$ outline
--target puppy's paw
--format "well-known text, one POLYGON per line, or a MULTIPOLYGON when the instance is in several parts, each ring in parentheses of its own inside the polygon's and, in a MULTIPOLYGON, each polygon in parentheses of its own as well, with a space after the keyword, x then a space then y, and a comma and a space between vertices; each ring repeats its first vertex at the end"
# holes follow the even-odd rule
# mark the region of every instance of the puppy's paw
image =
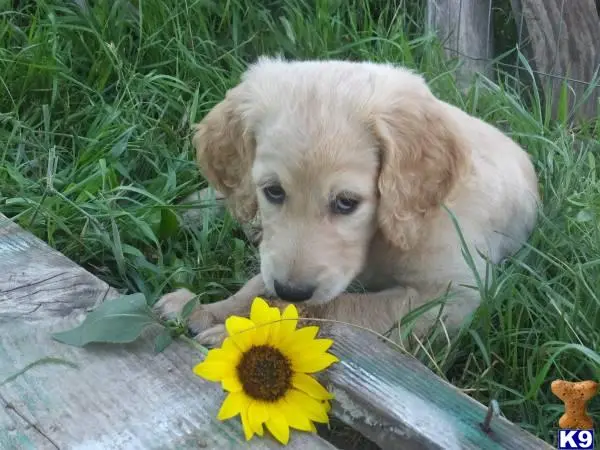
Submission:
MULTIPOLYGON (((184 307, 196 296, 190 290, 182 288, 163 296, 154 306, 155 311, 164 319, 169 320, 174 320, 183 319, 182 314, 184 307)), ((188 328, 193 334, 197 334, 212 327, 215 323, 215 317, 201 305, 197 304, 193 308, 187 320, 186 324, 188 328)))
POLYGON ((202 345, 208 348, 220 347, 227 335, 226 329, 224 324, 218 324, 207 329, 199 333, 195 336, 195 340, 199 342, 202 345))
POLYGON ((186 304, 196 296, 188 289, 182 288, 161 297, 154 306, 154 310, 164 319, 171 320, 177 319, 186 304))

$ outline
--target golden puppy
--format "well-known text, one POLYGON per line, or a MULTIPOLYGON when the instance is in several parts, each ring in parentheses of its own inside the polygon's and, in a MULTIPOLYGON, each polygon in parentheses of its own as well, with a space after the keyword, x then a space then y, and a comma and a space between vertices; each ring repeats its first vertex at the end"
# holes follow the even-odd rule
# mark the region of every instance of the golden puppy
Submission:
MULTIPOLYGON (((410 310, 442 295, 449 289, 453 294, 442 308, 431 309, 419 319, 416 331, 426 331, 439 315, 452 332, 477 308, 480 298, 473 273, 464 260, 458 232, 444 205, 455 214, 481 277, 485 277, 486 258, 495 263, 518 250, 527 239, 535 223, 538 200, 537 179, 528 155, 514 142, 497 129, 434 97, 421 75, 387 64, 334 61, 291 62, 263 57, 246 71, 240 83, 197 125, 193 139, 200 168, 212 186, 224 196, 231 213, 243 223, 258 218, 263 231, 260 246, 261 271, 235 295, 223 301, 198 307, 191 316, 190 326, 207 345, 222 339, 224 321, 230 314, 246 315, 255 295, 274 296, 289 302, 302 302, 314 315, 354 323, 384 333, 410 310), (345 293, 352 281, 358 281, 368 293, 345 293)), ((164 315, 176 314, 194 295, 185 289, 164 296, 156 305, 164 315)))

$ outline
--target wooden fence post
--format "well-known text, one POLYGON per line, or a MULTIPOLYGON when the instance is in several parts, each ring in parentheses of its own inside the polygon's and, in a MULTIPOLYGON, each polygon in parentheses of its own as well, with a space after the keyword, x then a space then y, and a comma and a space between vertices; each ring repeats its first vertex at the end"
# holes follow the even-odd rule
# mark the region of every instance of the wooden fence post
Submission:
POLYGON ((472 81, 474 76, 479 73, 491 78, 493 73, 490 61, 493 57, 493 28, 491 14, 492 0, 428 0, 426 22, 428 30, 435 32, 441 41, 448 57, 459 59, 460 65, 457 71, 457 82, 461 88, 467 88, 472 81))
POLYGON ((600 89, 590 84, 599 76, 600 60, 600 17, 594 0, 511 0, 513 10, 515 14, 522 47, 536 73, 537 82, 541 85, 546 101, 552 101, 552 115, 556 117, 565 79, 567 79, 570 119, 588 119, 596 117, 600 111, 598 107, 600 89))

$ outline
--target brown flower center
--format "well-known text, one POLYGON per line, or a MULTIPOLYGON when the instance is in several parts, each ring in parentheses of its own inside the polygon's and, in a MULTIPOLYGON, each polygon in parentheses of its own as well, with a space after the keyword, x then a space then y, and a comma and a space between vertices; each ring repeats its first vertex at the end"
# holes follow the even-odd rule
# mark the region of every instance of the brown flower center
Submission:
POLYGON ((278 400, 291 388, 292 371, 290 361, 277 349, 267 345, 254 346, 244 353, 239 363, 236 368, 238 376, 244 391, 247 395, 255 399, 271 402, 278 400))

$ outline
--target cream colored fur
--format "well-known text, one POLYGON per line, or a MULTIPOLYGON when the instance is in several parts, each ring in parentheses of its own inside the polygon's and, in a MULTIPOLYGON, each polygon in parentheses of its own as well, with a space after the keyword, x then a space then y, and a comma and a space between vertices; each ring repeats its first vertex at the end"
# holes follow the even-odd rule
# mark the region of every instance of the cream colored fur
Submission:
MULTIPOLYGON (((241 81, 197 126, 193 140, 201 170, 214 188, 223 194, 232 213, 243 223, 258 217, 263 231, 260 246, 261 272, 230 299, 196 308, 191 323, 202 341, 218 342, 223 332, 222 322, 231 314, 247 314, 250 303, 256 295, 274 296, 273 280, 317 285, 312 298, 303 303, 314 315, 350 322, 384 332, 410 310, 445 293, 450 284, 453 295, 445 305, 441 318, 451 332, 473 313, 480 301, 479 293, 468 286, 475 286, 474 275, 465 262, 456 230, 443 204, 456 215, 482 278, 487 264, 480 251, 494 264, 521 248, 535 224, 538 199, 537 179, 528 155, 500 130, 434 97, 423 78, 409 70, 384 64, 332 61, 291 62, 264 57, 248 69, 241 81), (332 199, 343 193, 361 200, 353 214, 335 215, 330 209, 332 199), (287 195, 283 204, 271 204, 261 188, 279 182, 287 195), (359 281, 368 293, 352 294, 345 292, 352 281, 359 281)), ((177 313, 193 294, 181 289, 162 298, 157 305, 164 315, 177 313)), ((422 316, 416 331, 425 331, 436 319, 438 308, 422 316)))

